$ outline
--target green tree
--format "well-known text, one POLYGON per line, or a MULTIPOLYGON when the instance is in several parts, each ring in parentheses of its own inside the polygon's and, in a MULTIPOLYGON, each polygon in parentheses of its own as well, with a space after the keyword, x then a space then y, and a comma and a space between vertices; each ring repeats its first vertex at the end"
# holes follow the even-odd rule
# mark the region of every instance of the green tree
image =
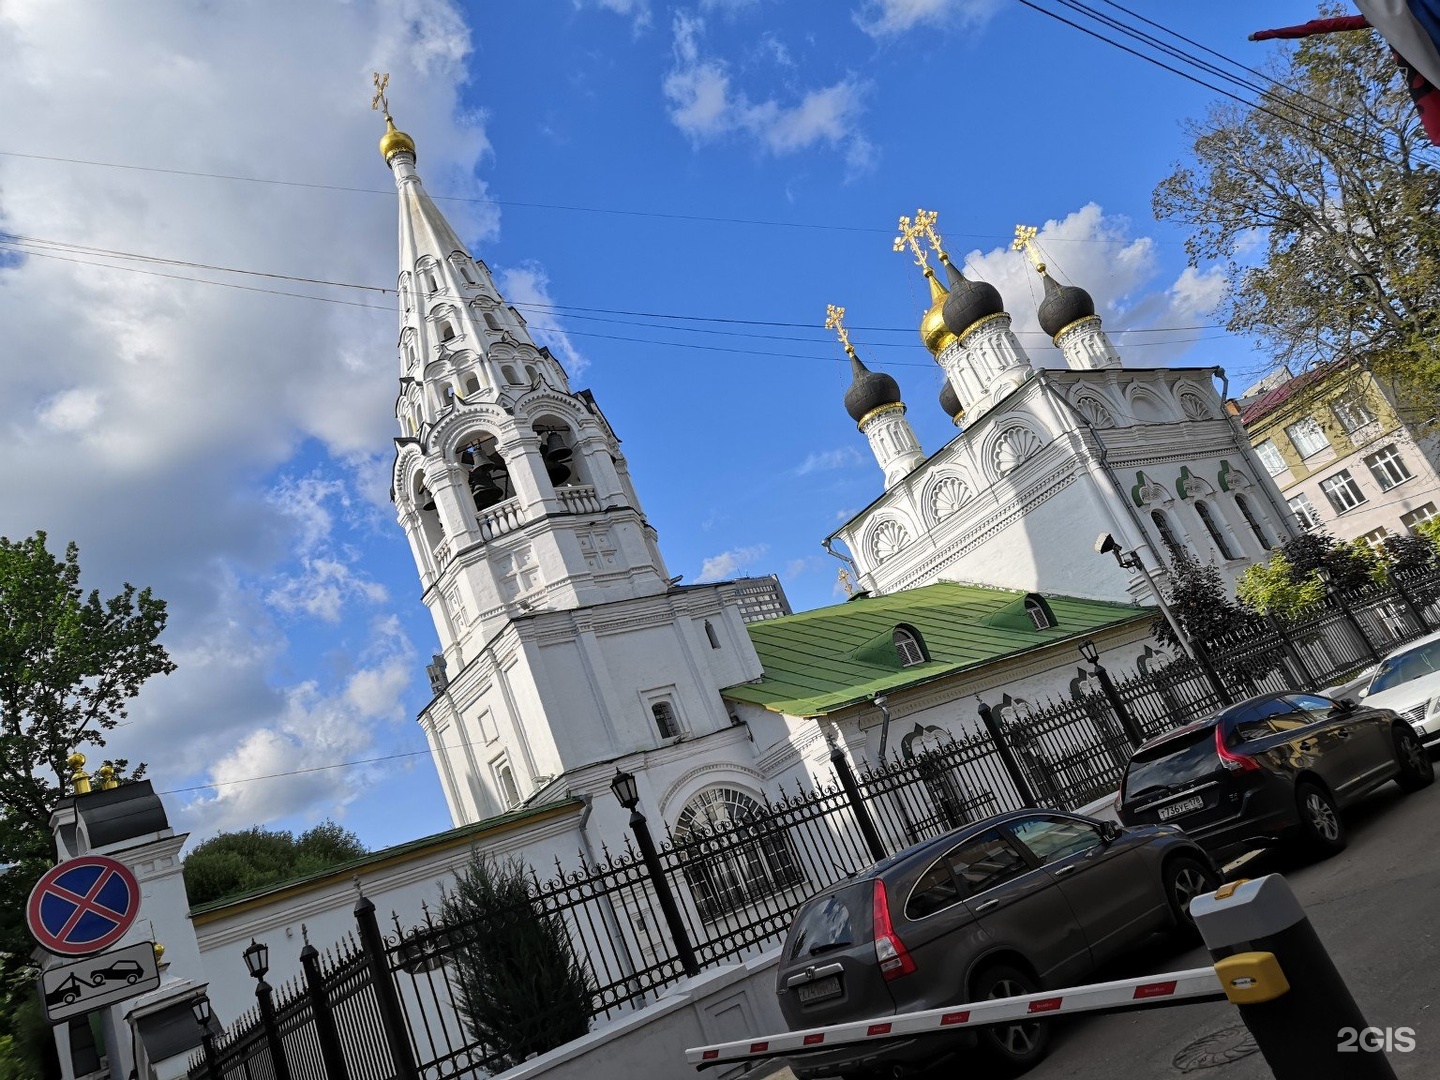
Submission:
MULTIPOLYGON (((1187 635, 1205 646, 1224 635, 1242 630, 1248 624, 1248 616, 1233 598, 1217 567, 1212 564, 1199 562, 1195 557, 1181 550, 1172 550, 1168 605, 1187 635)), ((1169 623, 1165 618, 1157 616, 1152 623, 1152 636, 1162 644, 1172 647, 1180 645, 1169 623)))
MULTIPOLYGON (((127 582, 116 596, 103 600, 98 591, 82 592, 77 547, 71 542, 60 559, 48 550, 44 531, 17 542, 0 536, 0 868, 0 996, 0 1032, 22 1041, 13 1019, 22 1012, 15 994, 27 995, 33 987, 12 977, 27 964, 33 944, 24 925, 24 900, 42 872, 54 861, 49 819, 53 806, 72 792, 67 756, 81 747, 104 747, 107 733, 126 715, 129 702, 151 676, 173 672, 174 665, 158 639, 166 624, 166 605, 147 589, 137 590, 127 582)), ((112 762, 123 775, 128 762, 112 762)))
POLYGON ((1313 571, 1304 575, 1297 575, 1293 566, 1282 551, 1274 554, 1268 562, 1251 565, 1237 581, 1236 595, 1245 607, 1260 614, 1271 614, 1283 617, 1292 617, 1322 601, 1325 595, 1325 586, 1313 571))
POLYGON ((454 891, 445 896, 442 907, 444 921, 460 944, 455 955, 459 1009, 472 1035, 498 1055, 493 1071, 501 1071, 588 1033, 595 991, 591 976, 577 956, 562 919, 538 911, 525 870, 518 860, 498 861, 476 851, 456 880, 454 891))
POLYGON ((1363 540, 1343 542, 1323 532, 1307 532, 1291 538, 1282 545, 1281 551, 1290 565, 1293 581, 1300 582, 1323 568, 1329 574, 1331 587, 1337 590, 1350 591, 1361 588, 1383 578, 1383 568, 1373 549, 1363 540))
POLYGON ((1435 343, 1440 320, 1440 155, 1424 136, 1402 78, 1379 34, 1341 33, 1306 38, 1272 66, 1273 93, 1260 107, 1219 103, 1186 130, 1193 138, 1193 161, 1177 165, 1153 192, 1155 215, 1193 227, 1186 246, 1192 265, 1220 260, 1232 285, 1221 312, 1230 330, 1257 337, 1280 364, 1301 368, 1338 358, 1353 358, 1393 386, 1413 420, 1429 419, 1440 396, 1440 356, 1435 343))
POLYGON ((326 821, 296 836, 289 832, 258 827, 217 835, 197 845, 186 857, 183 868, 188 897, 192 905, 198 905, 324 871, 367 854, 367 849, 357 836, 331 821, 326 821))

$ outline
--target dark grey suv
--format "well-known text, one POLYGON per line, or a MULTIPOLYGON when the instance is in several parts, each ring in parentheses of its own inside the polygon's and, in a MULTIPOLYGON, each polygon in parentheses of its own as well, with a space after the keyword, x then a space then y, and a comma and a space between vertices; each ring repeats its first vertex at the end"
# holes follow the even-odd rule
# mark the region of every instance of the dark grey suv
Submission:
MULTIPOLYGON (((1209 857, 1179 830, 1167 827, 1131 829, 1059 811, 1033 810, 1000 815, 912 847, 811 899, 799 909, 784 945, 776 977, 780 1006, 789 1029, 796 1030, 1035 992, 1080 983, 1097 965, 1167 928, 1189 933, 1189 899, 1215 888, 1220 879, 1209 857)), ((924 1067, 952 1053, 979 1052, 1010 1071, 1022 1071, 1044 1056, 1048 1032, 1040 1022, 982 1029, 973 1036, 930 1036, 868 1048, 797 1057, 790 1063, 799 1080, 817 1076, 870 1077, 909 1066, 924 1067)))
POLYGON ((1347 843, 1340 811, 1375 788, 1393 779, 1407 792, 1427 786, 1433 781, 1433 767, 1412 726, 1388 709, 1365 707, 1312 694, 1284 692, 1261 695, 1225 709, 1212 718, 1174 730, 1136 749, 1122 783, 1118 815, 1128 824, 1167 823, 1178 825, 1217 858, 1294 837, 1319 856, 1339 851, 1347 843))

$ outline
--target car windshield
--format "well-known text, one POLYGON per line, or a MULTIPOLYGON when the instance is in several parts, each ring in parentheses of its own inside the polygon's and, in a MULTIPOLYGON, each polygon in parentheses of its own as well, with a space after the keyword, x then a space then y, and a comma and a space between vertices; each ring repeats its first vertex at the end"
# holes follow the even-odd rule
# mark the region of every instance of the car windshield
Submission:
POLYGON ((789 954, 791 958, 816 955, 823 952, 848 946, 853 943, 852 917, 843 892, 822 899, 805 910, 801 915, 793 931, 793 943, 789 954))
POLYGON ((1373 694, 1440 671, 1440 639, 1387 658, 1381 662, 1368 688, 1368 694, 1373 694))
POLYGON ((1160 743, 1137 752, 1128 769, 1124 784, 1124 798, 1132 799, 1150 792, 1170 790, 1214 773, 1219 766, 1213 727, 1207 725, 1167 739, 1160 743))

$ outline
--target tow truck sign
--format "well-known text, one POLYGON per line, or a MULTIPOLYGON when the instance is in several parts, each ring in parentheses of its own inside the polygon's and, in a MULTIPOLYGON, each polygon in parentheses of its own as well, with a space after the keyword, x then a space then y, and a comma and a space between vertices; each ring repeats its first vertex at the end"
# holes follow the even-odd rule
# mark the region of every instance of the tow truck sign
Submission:
POLYGON ((153 942, 141 942, 117 950, 44 970, 40 982, 41 995, 47 1017, 52 1025, 96 1010, 156 988, 161 985, 153 942))

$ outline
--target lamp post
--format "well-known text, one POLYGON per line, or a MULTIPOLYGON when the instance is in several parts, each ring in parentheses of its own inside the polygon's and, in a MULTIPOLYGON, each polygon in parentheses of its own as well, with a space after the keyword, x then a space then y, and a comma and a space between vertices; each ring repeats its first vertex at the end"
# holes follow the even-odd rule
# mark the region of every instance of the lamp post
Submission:
POLYGON ((1099 682, 1102 690, 1117 718, 1121 724, 1133 750, 1145 740, 1134 719, 1121 698, 1106 668, 1100 664, 1098 649, 1093 641, 1088 639, 1077 646, 1082 658, 1091 665, 1093 674, 1099 682))
POLYGON ((1153 575, 1145 565, 1138 551, 1125 552, 1111 533, 1102 533, 1097 540, 1094 549, 1099 554, 1112 553, 1121 568, 1137 570, 1145 580, 1156 603, 1186 655, 1199 664, 1221 703, 1227 706, 1233 704, 1233 699, 1215 671, 1203 646, 1191 639, 1165 599, 1153 575))
POLYGON ((676 950, 677 958, 688 977, 699 973, 699 966, 675 898, 659 861, 658 854, 645 817, 638 809, 639 796, 636 776, 618 768, 611 782, 611 790, 622 807, 630 811, 629 823, 645 866, 656 892, 656 896, 676 950))
POLYGON ((207 1076, 212 1080, 222 1080, 215 1058, 213 1040, 213 1035, 209 1029, 213 1015, 211 1003, 207 996, 203 995, 191 1001, 192 1013, 201 1030, 202 1044, 207 1076))
POLYGON ((275 1074, 275 1080, 293 1080, 279 1034, 273 1003, 273 990, 263 978, 268 971, 268 946, 252 938, 252 942, 244 951, 243 956, 248 972, 257 982, 256 992, 257 1002, 275 1074))

